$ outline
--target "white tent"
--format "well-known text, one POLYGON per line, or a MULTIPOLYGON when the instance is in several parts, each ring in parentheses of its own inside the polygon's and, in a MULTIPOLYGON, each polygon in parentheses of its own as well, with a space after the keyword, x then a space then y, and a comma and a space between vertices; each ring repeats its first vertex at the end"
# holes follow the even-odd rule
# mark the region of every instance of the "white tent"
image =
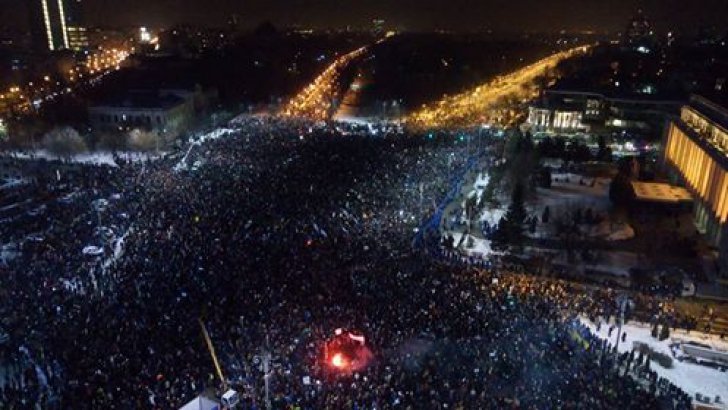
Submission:
POLYGON ((220 405, 216 402, 201 396, 197 397, 180 408, 179 410, 220 410, 220 405))

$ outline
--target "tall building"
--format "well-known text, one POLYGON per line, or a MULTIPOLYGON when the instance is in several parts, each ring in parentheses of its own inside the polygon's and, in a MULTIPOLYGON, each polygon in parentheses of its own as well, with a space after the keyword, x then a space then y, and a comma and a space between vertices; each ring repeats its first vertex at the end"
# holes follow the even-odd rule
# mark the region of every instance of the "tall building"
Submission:
POLYGON ((36 51, 45 52, 67 49, 80 50, 88 46, 88 38, 85 27, 82 22, 82 5, 81 0, 28 0, 30 8, 31 28, 36 51))
POLYGON ((682 108, 680 117, 669 124, 667 131, 665 145, 665 161, 673 177, 683 182, 692 192, 696 198, 694 213, 696 226, 700 232, 704 234, 709 243, 718 251, 721 276, 728 277, 728 110, 702 97, 693 96, 688 104, 682 108))
POLYGON ((87 49, 89 46, 89 39, 86 26, 82 0, 65 0, 65 5, 67 9, 65 17, 66 17, 69 48, 75 51, 81 51, 87 49))
POLYGON ((624 36, 624 41, 627 46, 644 53, 650 53, 654 47, 656 39, 651 24, 641 10, 638 10, 638 12, 629 22, 626 28, 624 36))

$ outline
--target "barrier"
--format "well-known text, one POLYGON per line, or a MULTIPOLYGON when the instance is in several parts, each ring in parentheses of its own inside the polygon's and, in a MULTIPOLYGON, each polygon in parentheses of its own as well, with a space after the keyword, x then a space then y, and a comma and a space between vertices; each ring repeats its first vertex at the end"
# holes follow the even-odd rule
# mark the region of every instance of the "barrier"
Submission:
POLYGON ((451 180, 449 185, 453 186, 440 203, 432 217, 420 226, 413 242, 415 247, 421 247, 427 233, 436 232, 439 230, 440 224, 444 211, 457 195, 461 191, 465 176, 474 166, 477 162, 479 155, 469 158, 463 170, 457 173, 451 180))

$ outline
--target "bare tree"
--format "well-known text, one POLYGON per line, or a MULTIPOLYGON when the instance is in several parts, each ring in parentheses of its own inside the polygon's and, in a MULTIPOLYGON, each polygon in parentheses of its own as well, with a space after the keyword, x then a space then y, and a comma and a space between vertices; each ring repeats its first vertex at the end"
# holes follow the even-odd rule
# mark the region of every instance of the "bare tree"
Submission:
POLYGON ((159 134, 155 131, 150 131, 138 129, 133 129, 135 130, 130 131, 128 137, 129 144, 131 148, 141 151, 149 151, 159 149, 159 134))
POLYGON ((47 151, 56 156, 68 160, 74 155, 86 151, 87 147, 83 139, 73 127, 56 127, 44 135, 43 140, 43 146, 47 151))
POLYGON ((128 148, 127 141, 127 135, 123 133, 117 132, 108 132, 101 134, 99 140, 99 146, 103 149, 111 151, 120 151, 124 150, 128 148))

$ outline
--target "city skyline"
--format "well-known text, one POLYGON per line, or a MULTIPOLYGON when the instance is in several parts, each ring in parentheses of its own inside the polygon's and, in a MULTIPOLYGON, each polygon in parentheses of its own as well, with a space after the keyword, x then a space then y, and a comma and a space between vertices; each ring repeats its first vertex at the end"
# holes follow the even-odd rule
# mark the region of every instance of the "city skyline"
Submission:
MULTIPOLYGON (((151 1, 129 0, 123 3, 107 0, 85 0, 84 6, 89 25, 144 25, 156 27, 167 27, 181 23, 187 23, 214 26, 223 26, 232 14, 237 15, 242 27, 254 27, 264 21, 269 21, 278 26, 302 26, 318 28, 368 27, 374 19, 385 19, 385 26, 390 28, 420 31, 443 29, 458 31, 477 31, 489 29, 501 32, 531 31, 535 32, 582 31, 614 32, 624 30, 624 22, 642 8, 658 31, 678 31, 691 32, 703 27, 712 27, 721 33, 728 29, 728 2, 717 0, 697 0, 687 5, 680 1, 634 0, 605 1, 584 0, 578 8, 573 8, 573 3, 565 0, 540 1, 528 0, 474 2, 469 0, 442 1, 438 0, 415 1, 411 0, 356 2, 344 3, 332 0, 254 0, 243 3, 232 0, 155 0, 151 1)), ((22 29, 29 19, 24 16, 28 11, 18 5, 17 0, 0 0, 0 17, 17 29, 22 29)))
POLYGON ((281 0, 0 0, 0 387, 1 409, 322 409, 601 409, 728 410, 728 81, 728 0, 281 0))

